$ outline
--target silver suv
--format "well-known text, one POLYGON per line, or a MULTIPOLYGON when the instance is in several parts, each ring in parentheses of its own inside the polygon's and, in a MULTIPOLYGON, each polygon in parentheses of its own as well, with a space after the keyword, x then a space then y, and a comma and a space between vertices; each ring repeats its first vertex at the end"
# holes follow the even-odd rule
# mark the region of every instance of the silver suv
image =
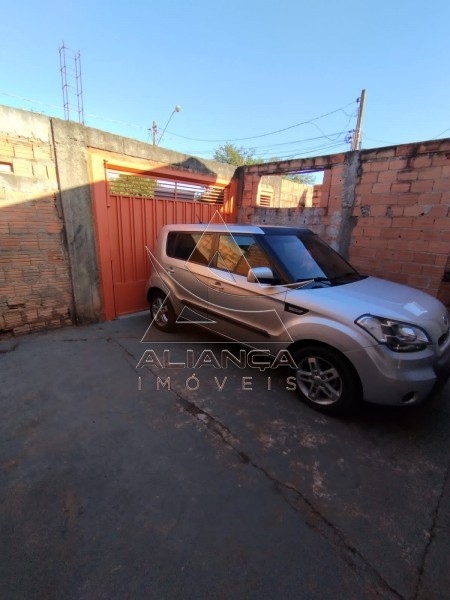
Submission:
POLYGON ((448 311, 437 299, 416 289, 377 278, 361 275, 342 257, 308 229, 266 226, 184 224, 164 226, 158 238, 156 254, 152 259, 154 268, 148 283, 147 290, 153 324, 161 330, 172 331, 181 320, 197 321, 226 338, 254 348, 268 348, 273 356, 282 347, 292 359, 285 361, 295 368, 296 387, 304 402, 324 412, 335 413, 347 411, 361 400, 387 405, 409 405, 423 401, 434 389, 443 385, 450 375, 450 341, 448 311))

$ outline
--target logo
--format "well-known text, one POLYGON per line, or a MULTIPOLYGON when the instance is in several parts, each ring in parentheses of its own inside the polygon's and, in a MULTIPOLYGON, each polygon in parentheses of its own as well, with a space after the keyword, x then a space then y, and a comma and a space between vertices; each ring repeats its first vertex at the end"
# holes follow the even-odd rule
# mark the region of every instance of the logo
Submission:
MULTIPOLYGON (((136 368, 146 367, 157 377, 156 388, 171 389, 171 380, 174 376, 174 369, 187 375, 185 389, 193 391, 199 388, 203 378, 197 377, 200 371, 207 376, 208 367, 222 371, 230 367, 273 371, 283 366, 295 369, 297 365, 287 349, 293 341, 282 320, 283 312, 288 311, 302 316, 306 311, 283 302, 287 291, 284 285, 267 285, 244 274, 251 272, 252 266, 234 237, 239 235, 253 237, 250 233, 244 234, 232 233, 220 214, 216 212, 210 222, 197 232, 200 236, 188 258, 184 260, 177 276, 176 270, 164 268, 152 252, 146 248, 151 265, 154 279, 159 278, 157 287, 164 292, 165 298, 141 340, 145 344, 153 344, 150 349, 145 350, 136 368), (201 341, 188 342, 184 355, 178 356, 186 341, 179 341, 181 336, 174 336, 173 341, 157 341, 159 336, 154 335, 159 313, 167 311, 167 306, 178 305, 181 299, 184 306, 176 318, 176 324, 183 336, 186 329, 183 325, 195 324, 227 338, 226 343, 238 344, 236 351, 204 349, 205 343, 201 341), (200 271, 192 258, 204 244, 203 236, 218 230, 212 224, 218 217, 220 234, 226 236, 229 246, 224 248, 241 267, 238 278, 226 265, 226 259, 217 252, 209 265, 203 264, 200 271), (247 310, 245 305, 249 300, 252 307, 258 306, 262 310, 247 310), (280 311, 273 308, 278 299, 280 311), (178 345, 177 355, 174 359, 174 350, 178 345), (176 298, 175 304, 171 300, 172 293, 176 298), (218 268, 219 261, 225 267, 218 268), (242 285, 246 290, 243 294, 242 285), (193 371, 190 375, 186 370, 193 371)), ((239 388, 243 390, 252 390, 252 377, 245 376, 239 388)), ((292 376, 285 379, 286 390, 296 389, 296 379, 292 376)), ((227 382, 227 376, 220 383, 217 377, 212 377, 219 391, 223 390, 227 382)), ((266 389, 271 389, 271 377, 267 377, 266 389)), ((141 389, 141 377, 139 377, 139 389, 141 389)), ((224 343, 223 338, 218 343, 224 343)))

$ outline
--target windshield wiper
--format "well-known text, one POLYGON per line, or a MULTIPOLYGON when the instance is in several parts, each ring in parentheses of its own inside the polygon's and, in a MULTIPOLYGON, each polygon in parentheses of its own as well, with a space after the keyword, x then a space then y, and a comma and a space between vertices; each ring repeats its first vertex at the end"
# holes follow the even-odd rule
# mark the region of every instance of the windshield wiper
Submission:
POLYGON ((356 277, 359 279, 360 279, 364 276, 362 276, 358 273, 355 271, 351 271, 353 272, 346 272, 340 275, 339 275, 329 279, 334 282, 344 278, 352 276, 352 277, 356 277))
POLYGON ((309 278, 304 278, 298 279, 297 278, 296 283, 305 283, 312 282, 310 283, 321 282, 328 282, 332 283, 333 279, 328 277, 311 277, 309 278))
POLYGON ((342 279, 349 277, 356 277, 359 279, 364 278, 358 272, 353 271, 351 272, 346 272, 341 274, 334 277, 325 277, 325 276, 305 278, 297 279, 295 283, 317 283, 315 282, 323 283, 327 283, 331 285, 336 283, 342 279))

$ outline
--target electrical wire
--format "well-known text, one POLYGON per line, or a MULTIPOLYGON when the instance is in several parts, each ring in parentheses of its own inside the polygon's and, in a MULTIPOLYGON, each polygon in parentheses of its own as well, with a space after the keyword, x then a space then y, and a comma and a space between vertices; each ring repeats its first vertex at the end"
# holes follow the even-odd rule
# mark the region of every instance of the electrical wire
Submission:
POLYGON ((430 139, 434 139, 433 140, 438 138, 445 133, 449 131, 450 131, 450 128, 448 128, 442 131, 438 134, 432 138, 430 139))
MULTIPOLYGON (((191 138, 167 131, 166 133, 178 138, 209 143, 242 141, 262 138, 289 130, 304 125, 311 124, 317 128, 322 134, 321 136, 288 142, 258 146, 250 149, 259 154, 258 148, 265 149, 273 148, 322 139, 327 139, 333 142, 346 130, 352 118, 355 118, 356 111, 349 115, 344 109, 356 103, 356 100, 342 107, 309 120, 286 127, 275 131, 244 138, 213 140, 204 140, 195 138, 191 138), (314 122, 341 111, 350 118, 345 129, 339 133, 327 134, 314 122)), ((109 122, 141 130, 148 133, 149 128, 131 123, 97 115, 90 113, 84 113, 84 116, 109 122)), ((0 95, 2 95, 24 101, 26 102, 57 109, 63 111, 65 107, 37 100, 24 97, 6 92, 0 91, 0 95)), ((293 156, 299 153, 330 148, 329 144, 311 149, 298 149, 293 156)), ((215 150, 210 151, 206 150, 189 151, 190 154, 209 154, 213 155, 215 150)), ((261 153, 266 156, 273 154, 269 151, 261 153)), ((346 142, 342 141, 337 145, 341 145, 346 142)))
MULTIPOLYGON (((27 98, 6 92, 0 92, 0 95, 3 95, 30 103, 57 109, 64 112, 64 107, 62 106, 51 104, 41 101, 27 98)), ((84 113, 84 116, 126 126, 145 131, 149 131, 146 127, 118 120, 89 113, 84 113)), ((72 107, 76 108, 73 104, 72 107)))
POLYGON ((312 141, 316 141, 320 139, 329 139, 332 141, 336 141, 331 139, 333 135, 337 137, 342 134, 339 132, 329 134, 325 134, 318 136, 285 142, 276 143, 272 144, 257 146, 256 149, 262 149, 273 148, 295 144, 300 143, 312 141))
MULTIPOLYGON (((261 162, 264 162, 265 156, 270 156, 275 160, 285 160, 306 155, 310 153, 315 153, 336 148, 347 146, 347 142, 345 140, 341 140, 334 143, 327 144, 316 146, 305 147, 294 149, 289 153, 284 154, 275 157, 271 156, 271 153, 260 154, 255 157, 256 160, 261 159, 261 162)), ((204 152, 198 151, 196 153, 189 151, 189 153, 206 158, 212 158, 214 151, 208 151, 204 152)))
MULTIPOLYGON (((277 143, 269 144, 264 144, 245 148, 243 149, 250 152, 258 158, 266 156, 272 156, 282 148, 288 151, 289 146, 304 144, 308 142, 323 140, 328 140, 334 144, 335 143, 342 144, 347 143, 347 136, 353 132, 353 130, 347 130, 350 120, 356 115, 352 114, 349 121, 346 125, 346 128, 339 132, 331 133, 327 134, 323 131, 323 135, 277 143)), ((198 149, 189 149, 187 152, 194 155, 205 154, 213 155, 216 151, 216 149, 196 148, 198 149)), ((290 151, 300 153, 304 149, 304 145, 299 148, 290 151)), ((328 144, 320 147, 328 147, 328 144)))
POLYGON ((257 139, 284 132, 297 127, 312 123, 316 121, 336 113, 343 112, 348 116, 350 116, 343 110, 357 101, 353 101, 343 107, 342 107, 306 121, 299 123, 277 130, 253 136, 230 139, 231 138, 223 139, 201 139, 184 136, 168 131, 172 135, 179 138, 186 139, 190 141, 209 142, 213 143, 245 141, 248 140, 257 139))
POLYGON ((382 140, 366 136, 367 135, 363 135, 364 139, 377 142, 380 143, 391 145, 394 144, 394 143, 390 141, 382 140))
MULTIPOLYGON (((200 139, 183 136, 167 130, 167 133, 176 137, 192 141, 209 142, 229 142, 249 140, 264 137, 289 130, 310 123, 315 124, 313 122, 342 111, 346 116, 350 116, 350 118, 355 115, 349 115, 344 109, 356 102, 357 101, 353 101, 343 107, 301 123, 295 124, 279 130, 258 135, 245 138, 214 140, 200 139)), ((146 127, 127 122, 85 112, 84 116, 122 125, 146 131, 149 131, 146 127)), ((57 109, 63 112, 64 108, 63 106, 48 103, 34 99, 27 98, 6 92, 0 92, 0 94, 6 96, 27 102, 37 104, 48 107, 57 109)))
POLYGON ((329 150, 338 148, 347 143, 345 142, 339 142, 334 144, 330 144, 325 146, 316 147, 303 150, 290 155, 286 155, 279 158, 278 160, 287 160, 293 158, 298 158, 307 154, 321 152, 325 150, 329 150))
POLYGON ((63 111, 63 107, 61 106, 51 104, 36 100, 26 98, 13 94, 6 92, 0 92, 0 95, 2 95, 35 104, 39 104, 43 106, 54 108, 63 111))
MULTIPOLYGON (((286 146, 309 141, 313 141, 321 139, 327 139, 332 142, 338 141, 340 137, 346 134, 346 137, 338 143, 338 146, 348 143, 347 137, 352 134, 353 130, 348 130, 351 120, 355 118, 358 112, 358 108, 351 113, 348 113, 343 109, 338 109, 332 112, 338 112, 340 110, 349 118, 343 130, 339 132, 328 134, 325 133, 314 121, 320 118, 314 119, 310 122, 306 122, 316 127, 323 135, 310 138, 305 138, 301 140, 296 140, 288 142, 279 143, 256 146, 252 146, 251 148, 244 148, 247 150, 251 150, 253 154, 257 154, 257 158, 262 158, 273 155, 272 151, 261 152, 262 149, 274 149, 282 146, 286 146)), ((197 150, 188 150, 187 153, 194 155, 204 155, 206 154, 213 158, 215 150, 197 150)), ((316 148, 316 150, 327 149, 334 146, 327 145, 316 148)), ((301 149, 297 149, 296 155, 300 154, 305 151, 301 149)), ((356 102, 353 102, 348 105, 354 104, 356 102)), ((230 141, 238 141, 236 140, 227 140, 230 141)))

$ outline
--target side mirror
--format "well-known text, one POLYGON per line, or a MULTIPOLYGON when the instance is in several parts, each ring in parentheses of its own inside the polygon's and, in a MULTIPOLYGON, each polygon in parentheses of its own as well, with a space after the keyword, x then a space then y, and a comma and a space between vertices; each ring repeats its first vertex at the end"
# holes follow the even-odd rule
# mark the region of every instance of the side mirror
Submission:
POLYGON ((273 284, 276 278, 272 271, 269 267, 254 267, 249 270, 247 277, 247 281, 251 283, 269 284, 273 284))

